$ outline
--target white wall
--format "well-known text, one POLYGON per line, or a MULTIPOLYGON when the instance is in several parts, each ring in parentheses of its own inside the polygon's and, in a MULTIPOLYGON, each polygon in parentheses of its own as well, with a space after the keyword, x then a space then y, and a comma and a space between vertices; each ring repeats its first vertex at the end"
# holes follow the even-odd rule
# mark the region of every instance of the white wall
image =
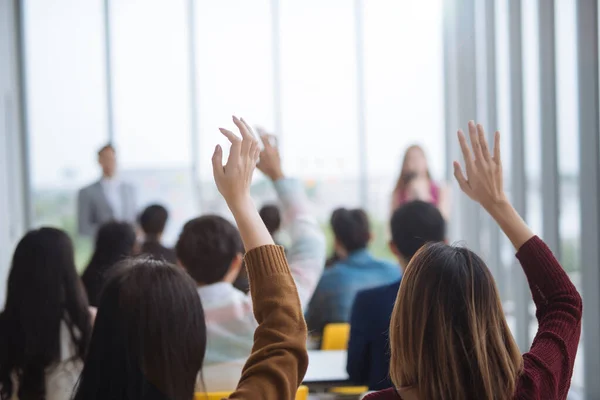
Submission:
POLYGON ((26 211, 25 193, 26 183, 24 167, 23 146, 23 131, 21 122, 19 62, 19 54, 17 50, 18 28, 19 27, 16 9, 17 0, 0 0, 0 308, 4 307, 6 279, 10 263, 11 256, 15 245, 26 229, 26 211))

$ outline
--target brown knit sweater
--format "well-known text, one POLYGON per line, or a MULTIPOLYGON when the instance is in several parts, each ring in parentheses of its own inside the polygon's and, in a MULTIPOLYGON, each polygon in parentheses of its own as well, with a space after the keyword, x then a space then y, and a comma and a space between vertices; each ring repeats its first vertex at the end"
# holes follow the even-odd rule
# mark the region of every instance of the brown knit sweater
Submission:
POLYGON ((229 398, 236 399, 291 400, 295 398, 296 392, 304 377, 308 364, 308 356, 306 348, 307 327, 303 315, 296 287, 287 264, 283 248, 278 246, 264 246, 251 250, 246 254, 245 259, 250 282, 250 290, 253 302, 254 314, 259 325, 255 333, 252 353, 245 364, 237 389, 229 398))

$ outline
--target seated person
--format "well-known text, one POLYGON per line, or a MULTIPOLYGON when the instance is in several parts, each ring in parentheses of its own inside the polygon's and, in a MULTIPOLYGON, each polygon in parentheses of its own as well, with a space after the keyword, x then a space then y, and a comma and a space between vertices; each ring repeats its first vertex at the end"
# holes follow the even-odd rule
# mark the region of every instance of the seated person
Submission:
POLYGON ((371 236, 368 215, 362 210, 337 209, 332 216, 331 223, 335 239, 335 253, 341 258, 335 265, 325 271, 311 301, 306 317, 309 330, 320 334, 327 323, 349 322, 351 309, 355 296, 359 291, 400 280, 401 272, 396 264, 374 258, 367 249, 371 236))
POLYGON ((132 225, 128 223, 112 221, 102 225, 97 232, 94 252, 87 266, 82 275, 82 281, 87 293, 90 305, 94 307, 98 306, 100 293, 110 272, 116 264, 124 259, 134 255, 138 253, 139 247, 137 243, 136 232, 132 225))
MULTIPOLYGON (((190 221, 185 225, 176 245, 176 252, 178 261, 196 282, 206 317, 208 343, 205 361, 206 365, 246 358, 251 354, 254 334, 258 324, 253 315, 253 306, 251 297, 236 289, 232 284, 236 279, 242 266, 243 247, 239 232, 230 222, 218 216, 208 215, 190 221)), ((295 280, 302 305, 306 305, 312 295, 324 268, 325 256, 325 241, 324 236, 316 219, 308 210, 308 202, 301 182, 284 177, 282 170, 278 150, 264 139, 265 147, 261 154, 257 168, 272 180, 279 197, 283 217, 285 221, 289 221, 288 229, 292 243, 287 252, 291 273, 295 280)))
MULTIPOLYGON (((101 297, 100 306, 84 367, 74 395, 67 397, 76 400, 193 400, 198 375, 203 370, 207 333, 202 305, 196 291, 196 283, 181 269, 163 261, 143 257, 125 261, 112 274, 101 297)), ((221 146, 217 146, 213 159, 213 168, 216 185, 228 204, 238 224, 247 254, 246 260, 251 281, 253 305, 258 325, 252 354, 248 359, 234 393, 228 398, 242 400, 256 399, 269 400, 293 399, 309 365, 306 347, 306 327, 295 286, 282 249, 273 245, 273 241, 261 220, 250 196, 250 189, 258 145, 249 132, 240 128, 243 137, 241 141, 229 131, 225 131, 233 143, 227 163, 223 166, 221 146)), ((19 399, 55 399, 38 392, 19 399)), ((195 397, 202 399, 209 397, 202 390, 195 397)), ((2 400, 7 398, 2 391, 2 400)))
POLYGON ((270 204, 262 207, 259 212, 260 216, 268 230, 270 234, 274 237, 280 229, 281 225, 281 214, 279 208, 275 205, 270 204))
MULTIPOLYGON (((357 294, 354 303, 350 320, 351 330, 348 351, 347 371, 352 382, 359 385, 368 385, 370 390, 381 390, 392 386, 389 376, 389 345, 388 334, 390 319, 398 290, 400 286, 400 279, 391 284, 366 290, 357 294)), ((425 244, 429 242, 439 242, 445 240, 445 221, 441 213, 433 204, 422 201, 413 201, 402 206, 394 212, 391 221, 391 229, 392 239, 389 246, 398 259, 401 266, 405 267, 417 251, 425 244)))
POLYGON ((161 238, 168 219, 168 211, 162 205, 149 205, 142 213, 139 218, 139 223, 145 235, 142 247, 141 252, 172 263, 176 263, 176 258, 174 250, 166 247, 161 244, 161 238))

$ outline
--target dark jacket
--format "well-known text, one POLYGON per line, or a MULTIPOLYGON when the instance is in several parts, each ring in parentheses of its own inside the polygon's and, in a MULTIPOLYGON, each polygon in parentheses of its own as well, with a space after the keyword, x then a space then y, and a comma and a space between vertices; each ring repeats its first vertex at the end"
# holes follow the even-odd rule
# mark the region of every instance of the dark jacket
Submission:
POLYGON ((392 386, 389 376, 390 353, 389 340, 389 324, 396 298, 400 285, 400 280, 390 285, 382 286, 360 292, 356 296, 352 310, 350 322, 351 330, 348 348, 347 371, 352 382, 358 385, 368 385, 369 390, 381 390, 392 386))
POLYGON ((152 240, 148 240, 142 244, 142 254, 147 254, 174 264, 177 262, 176 256, 174 250, 164 246, 160 243, 152 240))

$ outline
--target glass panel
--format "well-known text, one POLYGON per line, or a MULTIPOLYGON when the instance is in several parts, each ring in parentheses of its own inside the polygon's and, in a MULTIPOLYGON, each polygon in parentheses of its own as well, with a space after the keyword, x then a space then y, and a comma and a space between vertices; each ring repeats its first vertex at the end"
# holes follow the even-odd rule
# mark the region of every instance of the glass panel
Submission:
MULTIPOLYGON (((107 142, 105 72, 103 16, 103 3, 99 0, 91 1, 61 0, 50 2, 43 0, 29 0, 24 2, 24 18, 26 61, 27 100, 29 133, 29 157, 32 185, 31 191, 34 210, 34 226, 51 225, 65 229, 74 237, 76 233, 76 192, 81 186, 99 178, 100 172, 96 162, 96 151, 107 142)), ((77 238, 76 245, 78 266, 84 264, 88 258, 89 242, 77 238)))
POLYGON ((427 153, 430 171, 435 181, 441 182, 444 178, 446 169, 444 132, 443 83, 442 0, 423 2, 400 2, 392 0, 364 2, 364 28, 367 155, 367 162, 369 182, 369 200, 368 209, 372 217, 375 233, 374 250, 377 254, 390 257, 387 244, 387 229, 393 188, 399 174, 404 153, 407 147, 413 144, 420 144, 427 153))
POLYGON ((111 2, 111 32, 113 79, 115 140, 122 176, 136 185, 139 210, 151 203, 161 203, 170 210, 170 220, 163 237, 166 242, 172 244, 186 221, 196 214, 191 167, 191 140, 189 110, 189 68, 186 4, 184 0, 130 0, 111 2))
MULTIPOLYGON (((271 14, 268 0, 262 0, 250 2, 241 0, 196 1, 196 69, 197 82, 199 134, 198 148, 201 208, 201 212, 216 212, 227 214, 226 206, 218 194, 214 185, 210 160, 217 142, 225 145, 228 141, 218 132, 218 127, 234 128, 231 116, 235 114, 244 118, 253 125, 258 125, 270 130, 274 128, 273 99, 271 14)), ((270 185, 258 185, 254 189, 256 196, 263 197, 268 194, 270 185)))
POLYGON ((359 161, 358 137, 356 111, 357 103, 354 8, 353 3, 345 0, 309 0, 301 1, 281 0, 281 41, 283 148, 285 168, 291 174, 303 177, 312 189, 311 194, 317 205, 320 218, 327 219, 333 207, 345 206, 350 207, 359 205, 358 187, 359 161), (335 21, 335 30, 331 27, 335 21))
MULTIPOLYGON (((562 0, 555 2, 556 27, 557 101, 559 165, 560 187, 560 236, 561 240, 560 251, 562 265, 569 274, 576 286, 581 290, 581 283, 580 236, 581 232, 580 221, 579 174, 579 144, 576 133, 579 132, 578 117, 578 104, 576 16, 576 0, 562 0)), ((571 386, 573 390, 582 393, 584 384, 583 373, 583 361, 585 354, 585 348, 582 336, 575 364, 575 368, 571 386)))

